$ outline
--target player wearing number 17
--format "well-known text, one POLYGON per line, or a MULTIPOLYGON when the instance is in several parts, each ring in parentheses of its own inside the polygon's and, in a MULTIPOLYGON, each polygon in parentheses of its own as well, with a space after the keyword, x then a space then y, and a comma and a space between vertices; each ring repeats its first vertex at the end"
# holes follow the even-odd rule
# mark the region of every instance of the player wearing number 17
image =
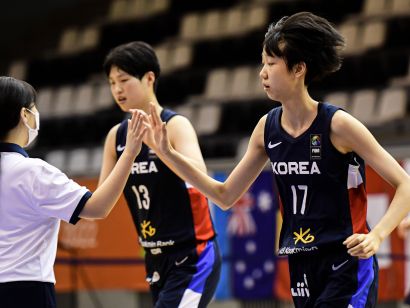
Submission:
POLYGON ((280 237, 279 254, 289 256, 289 266, 291 281, 291 292, 296 307, 375 307, 377 299, 377 262, 374 255, 380 244, 400 222, 410 209, 410 178, 400 166, 377 142, 365 126, 346 112, 330 104, 317 101, 310 96, 308 88, 312 81, 317 80, 339 69, 341 65, 340 50, 345 40, 326 19, 307 12, 301 12, 282 19, 270 26, 265 36, 262 53, 261 82, 268 97, 282 104, 262 117, 253 132, 245 155, 224 183, 213 180, 174 149, 170 138, 171 133, 152 109, 149 128, 154 132, 158 154, 165 163, 224 209, 231 207, 247 190, 269 160, 271 164, 280 197, 283 222, 280 237), (363 159, 375 170, 396 188, 396 192, 388 210, 371 232, 365 223, 367 210, 363 159))
MULTIPOLYGON (((154 150, 153 135, 145 134, 143 146, 132 167, 124 192, 138 235, 140 245, 144 247, 146 253, 145 258, 146 271, 155 307, 206 307, 213 295, 219 278, 221 262, 207 200, 199 191, 181 179, 159 159, 154 150)), ((104 69, 108 77, 113 97, 120 108, 125 112, 136 109, 148 112, 151 101, 156 111, 152 111, 168 126, 171 144, 182 156, 205 173, 206 169, 198 143, 196 133, 187 118, 183 117, 168 109, 164 109, 158 102, 155 94, 160 68, 155 52, 149 45, 143 42, 133 42, 115 47, 107 56, 104 63, 104 69)), ((100 184, 107 178, 116 162, 122 154, 126 142, 127 122, 126 120, 111 129, 107 136, 104 148, 103 164, 99 180, 100 184)))

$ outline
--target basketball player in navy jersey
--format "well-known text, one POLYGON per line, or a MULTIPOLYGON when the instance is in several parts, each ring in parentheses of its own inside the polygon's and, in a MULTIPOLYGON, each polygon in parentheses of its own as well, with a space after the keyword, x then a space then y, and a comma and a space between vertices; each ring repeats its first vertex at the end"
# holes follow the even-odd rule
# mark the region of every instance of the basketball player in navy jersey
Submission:
MULTIPOLYGON (((158 157, 152 147, 153 138, 144 138, 144 144, 132 167, 124 192, 133 221, 137 230, 140 244, 146 251, 145 261, 147 276, 155 307, 206 307, 212 298, 219 278, 221 262, 219 251, 215 239, 215 233, 206 197, 171 171, 158 157)), ((160 71, 160 66, 155 53, 151 46, 143 42, 133 42, 115 47, 105 58, 104 69, 108 77, 113 97, 120 108, 125 112, 136 109, 148 112, 151 101, 158 117, 167 125, 170 142, 175 150, 202 172, 207 172, 195 132, 189 120, 168 109, 164 109, 158 102, 155 93, 156 86, 160 71)), ((125 146, 127 127, 127 119, 110 130, 105 143, 103 161, 99 182, 103 183, 112 170, 116 162, 122 154, 125 146)))
POLYGON ((317 80, 339 69, 341 65, 340 51, 344 44, 344 39, 327 20, 308 12, 301 12, 288 17, 284 17, 269 27, 263 43, 261 81, 267 97, 282 104, 262 117, 253 132, 246 153, 224 183, 215 181, 174 149, 169 137, 171 133, 153 108, 146 120, 155 140, 155 151, 169 167, 200 190, 223 209, 228 209, 245 193, 269 160, 280 195, 283 222, 280 236, 279 255, 288 255, 291 281, 291 293, 296 307, 375 307, 377 299, 378 269, 375 254, 380 244, 400 222, 410 209, 410 178, 400 166, 377 142, 365 126, 346 112, 330 104, 318 102, 309 95, 308 87, 313 80, 317 80), (388 211, 371 232, 366 223, 366 201, 364 161, 397 189, 388 211))

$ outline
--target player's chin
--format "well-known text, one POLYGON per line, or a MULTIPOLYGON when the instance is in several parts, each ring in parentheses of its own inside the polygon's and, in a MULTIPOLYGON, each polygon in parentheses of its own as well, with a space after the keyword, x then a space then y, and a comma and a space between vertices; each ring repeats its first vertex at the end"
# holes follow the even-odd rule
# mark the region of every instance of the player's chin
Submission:
POLYGON ((117 103, 117 104, 122 111, 125 112, 130 112, 130 110, 131 108, 125 104, 117 103))
POLYGON ((269 90, 265 90, 265 92, 268 98, 272 100, 277 101, 277 97, 270 91, 269 90))
POLYGON ((275 100, 275 96, 276 97, 274 93, 272 93, 272 89, 270 88, 269 88, 265 89, 266 96, 270 99, 273 100, 275 100))

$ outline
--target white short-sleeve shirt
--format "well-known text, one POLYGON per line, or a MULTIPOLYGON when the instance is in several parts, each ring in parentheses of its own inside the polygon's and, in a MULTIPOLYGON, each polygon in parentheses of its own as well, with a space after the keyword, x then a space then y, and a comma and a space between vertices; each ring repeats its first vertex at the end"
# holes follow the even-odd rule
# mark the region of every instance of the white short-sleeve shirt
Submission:
POLYGON ((40 159, 29 158, 27 154, 20 146, 13 144, 0 143, 0 278, 0 282, 23 281, 39 281, 56 283, 53 270, 56 254, 60 219, 74 224, 79 220, 78 216, 91 194, 88 189, 79 185, 67 177, 64 173, 40 159))

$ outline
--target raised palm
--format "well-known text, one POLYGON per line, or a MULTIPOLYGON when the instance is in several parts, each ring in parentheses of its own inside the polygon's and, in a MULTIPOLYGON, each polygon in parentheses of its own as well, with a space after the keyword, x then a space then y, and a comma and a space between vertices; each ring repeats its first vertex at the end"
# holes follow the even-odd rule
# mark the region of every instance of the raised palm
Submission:
POLYGON ((147 130, 147 127, 143 123, 143 119, 142 115, 136 112, 133 112, 131 120, 128 120, 128 126, 127 133, 126 146, 124 151, 134 156, 138 155, 141 149, 142 145, 142 141, 147 130))
POLYGON ((146 118, 149 120, 150 129, 150 133, 153 139, 155 144, 153 149, 158 153, 164 154, 168 153, 171 147, 169 140, 165 123, 161 119, 157 113, 154 106, 152 104, 150 107, 150 116, 146 118))

